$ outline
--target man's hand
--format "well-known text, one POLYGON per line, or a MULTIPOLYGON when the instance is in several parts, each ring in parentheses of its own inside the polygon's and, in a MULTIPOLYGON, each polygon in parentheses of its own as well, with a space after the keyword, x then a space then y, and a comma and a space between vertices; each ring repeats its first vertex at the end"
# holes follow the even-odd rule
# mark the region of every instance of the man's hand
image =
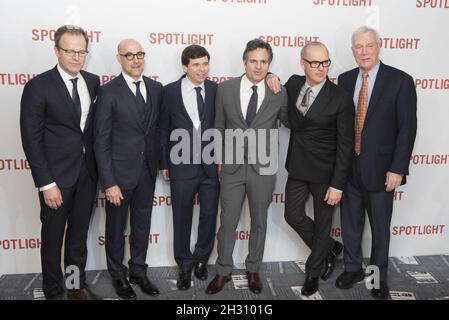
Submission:
POLYGON ((393 191, 395 188, 399 187, 402 181, 402 179, 403 175, 398 174, 391 172, 387 172, 386 177, 386 181, 385 183, 387 192, 393 191))
POLYGON ((268 76, 267 74, 267 84, 270 89, 274 94, 278 94, 281 90, 281 84, 277 75, 273 74, 269 74, 268 76))
POLYGON ((340 192, 330 187, 327 190, 324 200, 328 205, 333 205, 331 206, 337 205, 340 201, 342 196, 342 192, 340 192))
POLYGON ((107 200, 116 206, 120 206, 120 202, 124 199, 120 189, 116 184, 115 186, 105 189, 106 198, 107 200))
POLYGON ((42 191, 45 204, 52 209, 56 210, 61 206, 63 202, 62 195, 58 186, 54 186, 49 189, 42 191))
POLYGON ((161 169, 161 174, 163 178, 165 181, 169 181, 170 180, 169 176, 169 172, 168 169, 163 169, 162 171, 161 169))

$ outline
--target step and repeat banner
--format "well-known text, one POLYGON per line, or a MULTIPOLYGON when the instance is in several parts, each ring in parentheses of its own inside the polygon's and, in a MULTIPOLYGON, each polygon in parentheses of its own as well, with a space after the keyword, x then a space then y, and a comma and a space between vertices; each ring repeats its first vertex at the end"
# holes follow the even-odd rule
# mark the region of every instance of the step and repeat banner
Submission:
MULTIPOLYGON (((406 71, 414 77, 418 94, 418 133, 411 161, 408 184, 397 189, 391 226, 391 256, 449 254, 449 211, 447 207, 449 178, 449 61, 449 0, 176 0, 92 1, 84 0, 36 1, 17 0, 0 2, 0 40, 2 44, 0 68, 0 274, 40 272, 40 238, 39 201, 21 145, 19 122, 20 100, 24 84, 34 76, 53 67, 57 62, 53 51, 55 30, 62 24, 77 24, 87 30, 90 38, 89 52, 85 69, 99 75, 103 85, 120 73, 120 67, 115 58, 118 41, 130 37, 140 40, 147 54, 145 75, 165 84, 177 80, 182 74, 180 55, 185 46, 196 43, 207 48, 211 54, 210 79, 218 83, 244 73, 242 54, 247 41, 258 37, 271 43, 274 53, 271 69, 284 83, 293 73, 302 73, 299 67, 300 50, 309 41, 322 41, 329 47, 331 60, 330 77, 334 80, 344 71, 355 67, 350 45, 351 33, 362 24, 378 28, 382 43, 381 61, 406 71)), ((284 220, 285 159, 288 142, 288 129, 282 128, 280 134, 280 166, 269 214, 264 261, 277 261, 305 259, 310 251, 284 220)), ((153 202, 154 206, 147 263, 151 266, 175 266, 172 245, 173 226, 169 185, 159 177, 153 202)), ((88 239, 88 269, 106 269, 104 232, 105 226, 105 195, 99 190, 88 239)), ((236 234, 235 262, 238 266, 246 258, 250 223, 246 202, 236 234)), ((337 206, 331 235, 338 240, 341 236, 339 208, 337 206)), ((367 223, 363 246, 365 255, 369 256, 371 235, 367 223)), ((196 225, 199 207, 196 203, 192 239, 196 240, 196 225)), ((215 248, 209 263, 215 263, 216 253, 215 248)), ((307 208, 310 213, 313 208, 309 200, 307 208)))

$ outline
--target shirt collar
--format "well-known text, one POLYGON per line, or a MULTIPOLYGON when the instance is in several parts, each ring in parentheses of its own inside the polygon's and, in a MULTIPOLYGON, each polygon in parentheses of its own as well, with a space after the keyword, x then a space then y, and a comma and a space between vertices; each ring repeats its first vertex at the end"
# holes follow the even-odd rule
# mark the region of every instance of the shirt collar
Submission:
POLYGON ((134 82, 141 81, 143 83, 144 83, 142 75, 140 76, 138 80, 136 80, 123 72, 122 73, 122 74, 125 80, 129 86, 134 86, 134 82))
POLYGON ((314 96, 317 96, 323 87, 327 79, 325 79, 325 80, 318 84, 314 86, 310 86, 307 82, 307 79, 305 83, 306 88, 309 87, 310 87, 312 92, 314 96))
POLYGON ((57 69, 65 83, 77 77, 80 78, 81 76, 81 74, 79 72, 77 75, 73 76, 71 75, 61 68, 59 64, 57 65, 57 69))
POLYGON ((183 77, 182 81, 184 85, 187 90, 194 90, 195 87, 201 87, 203 92, 204 92, 205 88, 204 84, 204 80, 200 85, 195 85, 188 77, 186 74, 185 77, 183 77))
MULTIPOLYGON (((370 79, 374 79, 377 75, 378 71, 380 67, 380 59, 377 64, 369 71, 368 72, 368 76, 370 79)), ((360 68, 359 71, 359 77, 362 77, 363 72, 360 68)))
POLYGON ((258 92, 259 90, 259 89, 263 87, 264 88, 265 83, 265 79, 261 80, 259 83, 255 84, 254 84, 248 79, 246 73, 242 78, 242 80, 244 88, 245 89, 248 91, 250 91, 252 90, 252 86, 256 85, 258 88, 258 92))

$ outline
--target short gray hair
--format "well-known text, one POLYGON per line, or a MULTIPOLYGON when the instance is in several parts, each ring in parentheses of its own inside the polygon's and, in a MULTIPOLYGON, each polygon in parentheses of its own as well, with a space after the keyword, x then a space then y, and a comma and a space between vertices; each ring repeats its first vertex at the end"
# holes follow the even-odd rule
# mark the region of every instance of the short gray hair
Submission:
POLYGON ((366 33, 370 32, 374 35, 376 40, 379 44, 380 40, 380 38, 377 30, 373 28, 366 26, 362 26, 357 29, 356 29, 352 35, 351 40, 351 47, 353 44, 354 40, 356 36, 366 33))
POLYGON ((311 41, 313 42, 309 42, 302 48, 301 53, 301 59, 304 59, 306 55, 307 51, 310 47, 316 46, 320 46, 324 48, 329 56, 329 52, 327 48, 322 42, 316 41, 311 41))

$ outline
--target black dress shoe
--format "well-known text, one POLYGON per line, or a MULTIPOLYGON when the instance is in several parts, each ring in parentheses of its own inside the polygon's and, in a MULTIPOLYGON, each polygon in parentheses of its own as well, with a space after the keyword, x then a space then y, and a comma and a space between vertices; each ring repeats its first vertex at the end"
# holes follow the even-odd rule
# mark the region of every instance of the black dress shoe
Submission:
POLYGON ((69 300, 102 300, 102 298, 98 296, 91 291, 87 288, 81 288, 83 289, 75 290, 70 290, 67 292, 67 296, 69 300))
POLYGON ((120 298, 128 300, 131 299, 135 299, 136 295, 127 279, 125 278, 121 278, 117 279, 113 279, 112 282, 114 288, 117 294, 120 298))
POLYGON ((194 270, 194 276, 200 280, 206 280, 208 277, 207 263, 205 262, 196 262, 194 270))
POLYGON ((248 281, 248 286, 249 290, 255 294, 260 294, 262 290, 262 283, 259 274, 256 272, 247 272, 249 271, 246 272, 248 281))
POLYGON ((380 285, 378 289, 375 288, 371 289, 371 296, 377 299, 383 299, 385 300, 389 298, 389 289, 386 282, 380 281, 379 285, 380 285))
POLYGON ((139 285, 140 288, 143 293, 153 296, 159 295, 159 291, 157 287, 148 279, 146 275, 142 277, 136 277, 130 276, 130 283, 134 285, 139 285))
POLYGON ((177 282, 176 284, 178 289, 181 290, 188 290, 191 286, 191 271, 184 271, 180 269, 179 272, 177 282))
POLYGON ((232 277, 231 276, 230 274, 226 276, 222 276, 216 275, 214 278, 209 284, 206 290, 206 293, 209 294, 215 294, 222 290, 226 282, 230 281, 232 277))
POLYGON ((365 278, 365 273, 363 269, 359 269, 361 270, 354 272, 350 272, 344 271, 338 278, 337 276, 336 282, 335 284, 337 288, 342 289, 349 289, 353 287, 353 285, 361 281, 365 278))
POLYGON ((321 279, 326 280, 330 277, 333 271, 336 257, 342 252, 343 248, 343 244, 337 241, 336 240, 333 246, 333 247, 329 253, 325 260, 325 262, 321 275, 321 279))
POLYGON ((318 291, 319 282, 319 278, 317 277, 306 276, 306 277, 305 281, 301 290, 301 294, 305 296, 309 296, 313 294, 318 291))

